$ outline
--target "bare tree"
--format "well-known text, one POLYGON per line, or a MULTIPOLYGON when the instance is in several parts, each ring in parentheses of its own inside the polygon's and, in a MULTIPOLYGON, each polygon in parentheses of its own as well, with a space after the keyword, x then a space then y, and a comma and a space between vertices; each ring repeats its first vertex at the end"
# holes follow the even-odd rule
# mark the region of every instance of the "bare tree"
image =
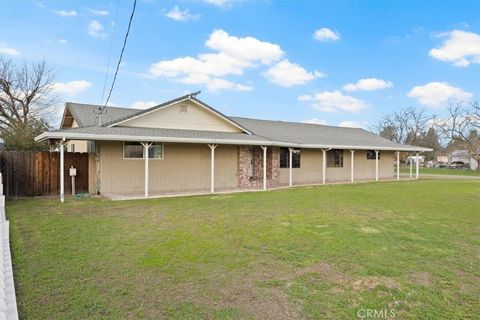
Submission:
MULTIPOLYGON (((10 60, 0 56, 0 135, 4 141, 24 134, 25 130, 33 132, 24 139, 33 139, 35 133, 42 129, 42 124, 45 127, 53 112, 52 107, 56 101, 56 97, 53 93, 53 83, 55 76, 54 71, 46 66, 45 61, 31 64, 24 63, 20 65, 16 65, 10 60)), ((21 143, 17 138, 16 143, 21 143)), ((32 141, 28 141, 29 146, 32 141)))
POLYGON ((435 125, 444 138, 448 139, 465 148, 474 159, 480 164, 480 139, 479 135, 480 131, 480 106, 478 101, 467 102, 459 102, 454 104, 450 104, 448 110, 448 118, 443 120, 437 119, 434 121, 435 125))
POLYGON ((432 118, 426 114, 424 109, 418 109, 415 107, 410 107, 383 117, 374 128, 377 133, 386 138, 395 142, 405 144, 415 144, 428 129, 428 125, 432 118))

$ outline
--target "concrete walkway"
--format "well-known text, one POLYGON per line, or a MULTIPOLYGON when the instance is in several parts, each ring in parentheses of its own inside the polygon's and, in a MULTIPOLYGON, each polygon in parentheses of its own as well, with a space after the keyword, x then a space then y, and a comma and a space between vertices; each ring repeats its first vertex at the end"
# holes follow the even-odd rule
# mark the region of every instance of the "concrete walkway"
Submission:
MULTIPOLYGON (((420 178, 423 179, 432 179, 453 180, 467 180, 480 181, 480 176, 457 175, 443 174, 420 174, 420 178)), ((402 173, 401 176, 402 178, 409 177, 409 173, 402 173)))

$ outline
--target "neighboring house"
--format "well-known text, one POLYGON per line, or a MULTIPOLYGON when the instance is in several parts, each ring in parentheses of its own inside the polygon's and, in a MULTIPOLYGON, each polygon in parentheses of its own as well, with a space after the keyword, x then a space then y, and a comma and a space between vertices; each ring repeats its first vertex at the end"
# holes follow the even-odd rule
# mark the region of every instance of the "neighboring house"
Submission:
POLYGON ((448 163, 449 156, 447 155, 437 155, 436 158, 436 162, 441 163, 446 163, 444 164, 448 163))
POLYGON ((48 140, 52 143, 68 144, 70 150, 91 152, 89 170, 91 192, 107 195, 128 193, 149 195, 173 192, 179 193, 276 187, 284 185, 321 183, 343 181, 391 179, 395 177, 394 166, 395 152, 415 152, 432 151, 427 148, 398 144, 358 128, 347 128, 301 123, 263 120, 226 116, 190 94, 145 110, 108 107, 102 117, 100 126, 96 122, 95 111, 99 106, 67 102, 60 130, 46 132, 37 137, 38 141, 48 140), (144 157, 145 151, 150 156, 144 157))
POLYGON ((448 162, 450 165, 453 164, 460 164, 467 165, 469 166, 471 170, 477 170, 478 166, 478 163, 467 150, 454 150, 448 157, 448 162))

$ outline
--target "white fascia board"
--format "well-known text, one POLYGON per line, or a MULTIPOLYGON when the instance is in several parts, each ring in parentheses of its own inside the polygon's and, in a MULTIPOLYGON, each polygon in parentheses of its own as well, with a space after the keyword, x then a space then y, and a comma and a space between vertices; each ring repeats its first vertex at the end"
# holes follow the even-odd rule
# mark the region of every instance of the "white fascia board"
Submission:
POLYGON ((61 139, 65 138, 71 140, 94 140, 99 141, 103 140, 108 141, 139 141, 162 142, 193 143, 205 143, 239 145, 276 146, 281 147, 290 147, 310 149, 334 149, 357 150, 369 150, 392 151, 415 152, 427 152, 433 150, 429 148, 419 147, 404 147, 400 146, 395 148, 389 147, 367 146, 341 145, 329 145, 303 144, 266 140, 253 140, 231 139, 194 138, 169 137, 153 136, 130 136, 116 135, 94 134, 59 132, 45 132, 36 137, 34 141, 43 141, 49 139, 61 139))

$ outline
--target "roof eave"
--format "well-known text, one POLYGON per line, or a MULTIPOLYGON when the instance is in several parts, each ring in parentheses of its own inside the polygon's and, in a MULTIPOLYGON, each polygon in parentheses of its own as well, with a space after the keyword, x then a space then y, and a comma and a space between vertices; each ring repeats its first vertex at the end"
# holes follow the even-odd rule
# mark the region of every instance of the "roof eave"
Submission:
POLYGON ((138 141, 161 142, 194 143, 208 143, 225 144, 248 145, 262 145, 284 147, 293 147, 313 149, 335 149, 368 150, 394 151, 415 152, 428 152, 434 150, 429 148, 409 146, 400 146, 395 148, 391 147, 367 146, 343 145, 311 144, 304 144, 278 141, 268 140, 254 140, 232 139, 204 138, 189 138, 175 137, 153 136, 136 136, 124 135, 102 134, 75 133, 58 131, 56 132, 45 132, 34 138, 37 142, 44 141, 50 139, 67 139, 74 140, 115 141, 138 141))

